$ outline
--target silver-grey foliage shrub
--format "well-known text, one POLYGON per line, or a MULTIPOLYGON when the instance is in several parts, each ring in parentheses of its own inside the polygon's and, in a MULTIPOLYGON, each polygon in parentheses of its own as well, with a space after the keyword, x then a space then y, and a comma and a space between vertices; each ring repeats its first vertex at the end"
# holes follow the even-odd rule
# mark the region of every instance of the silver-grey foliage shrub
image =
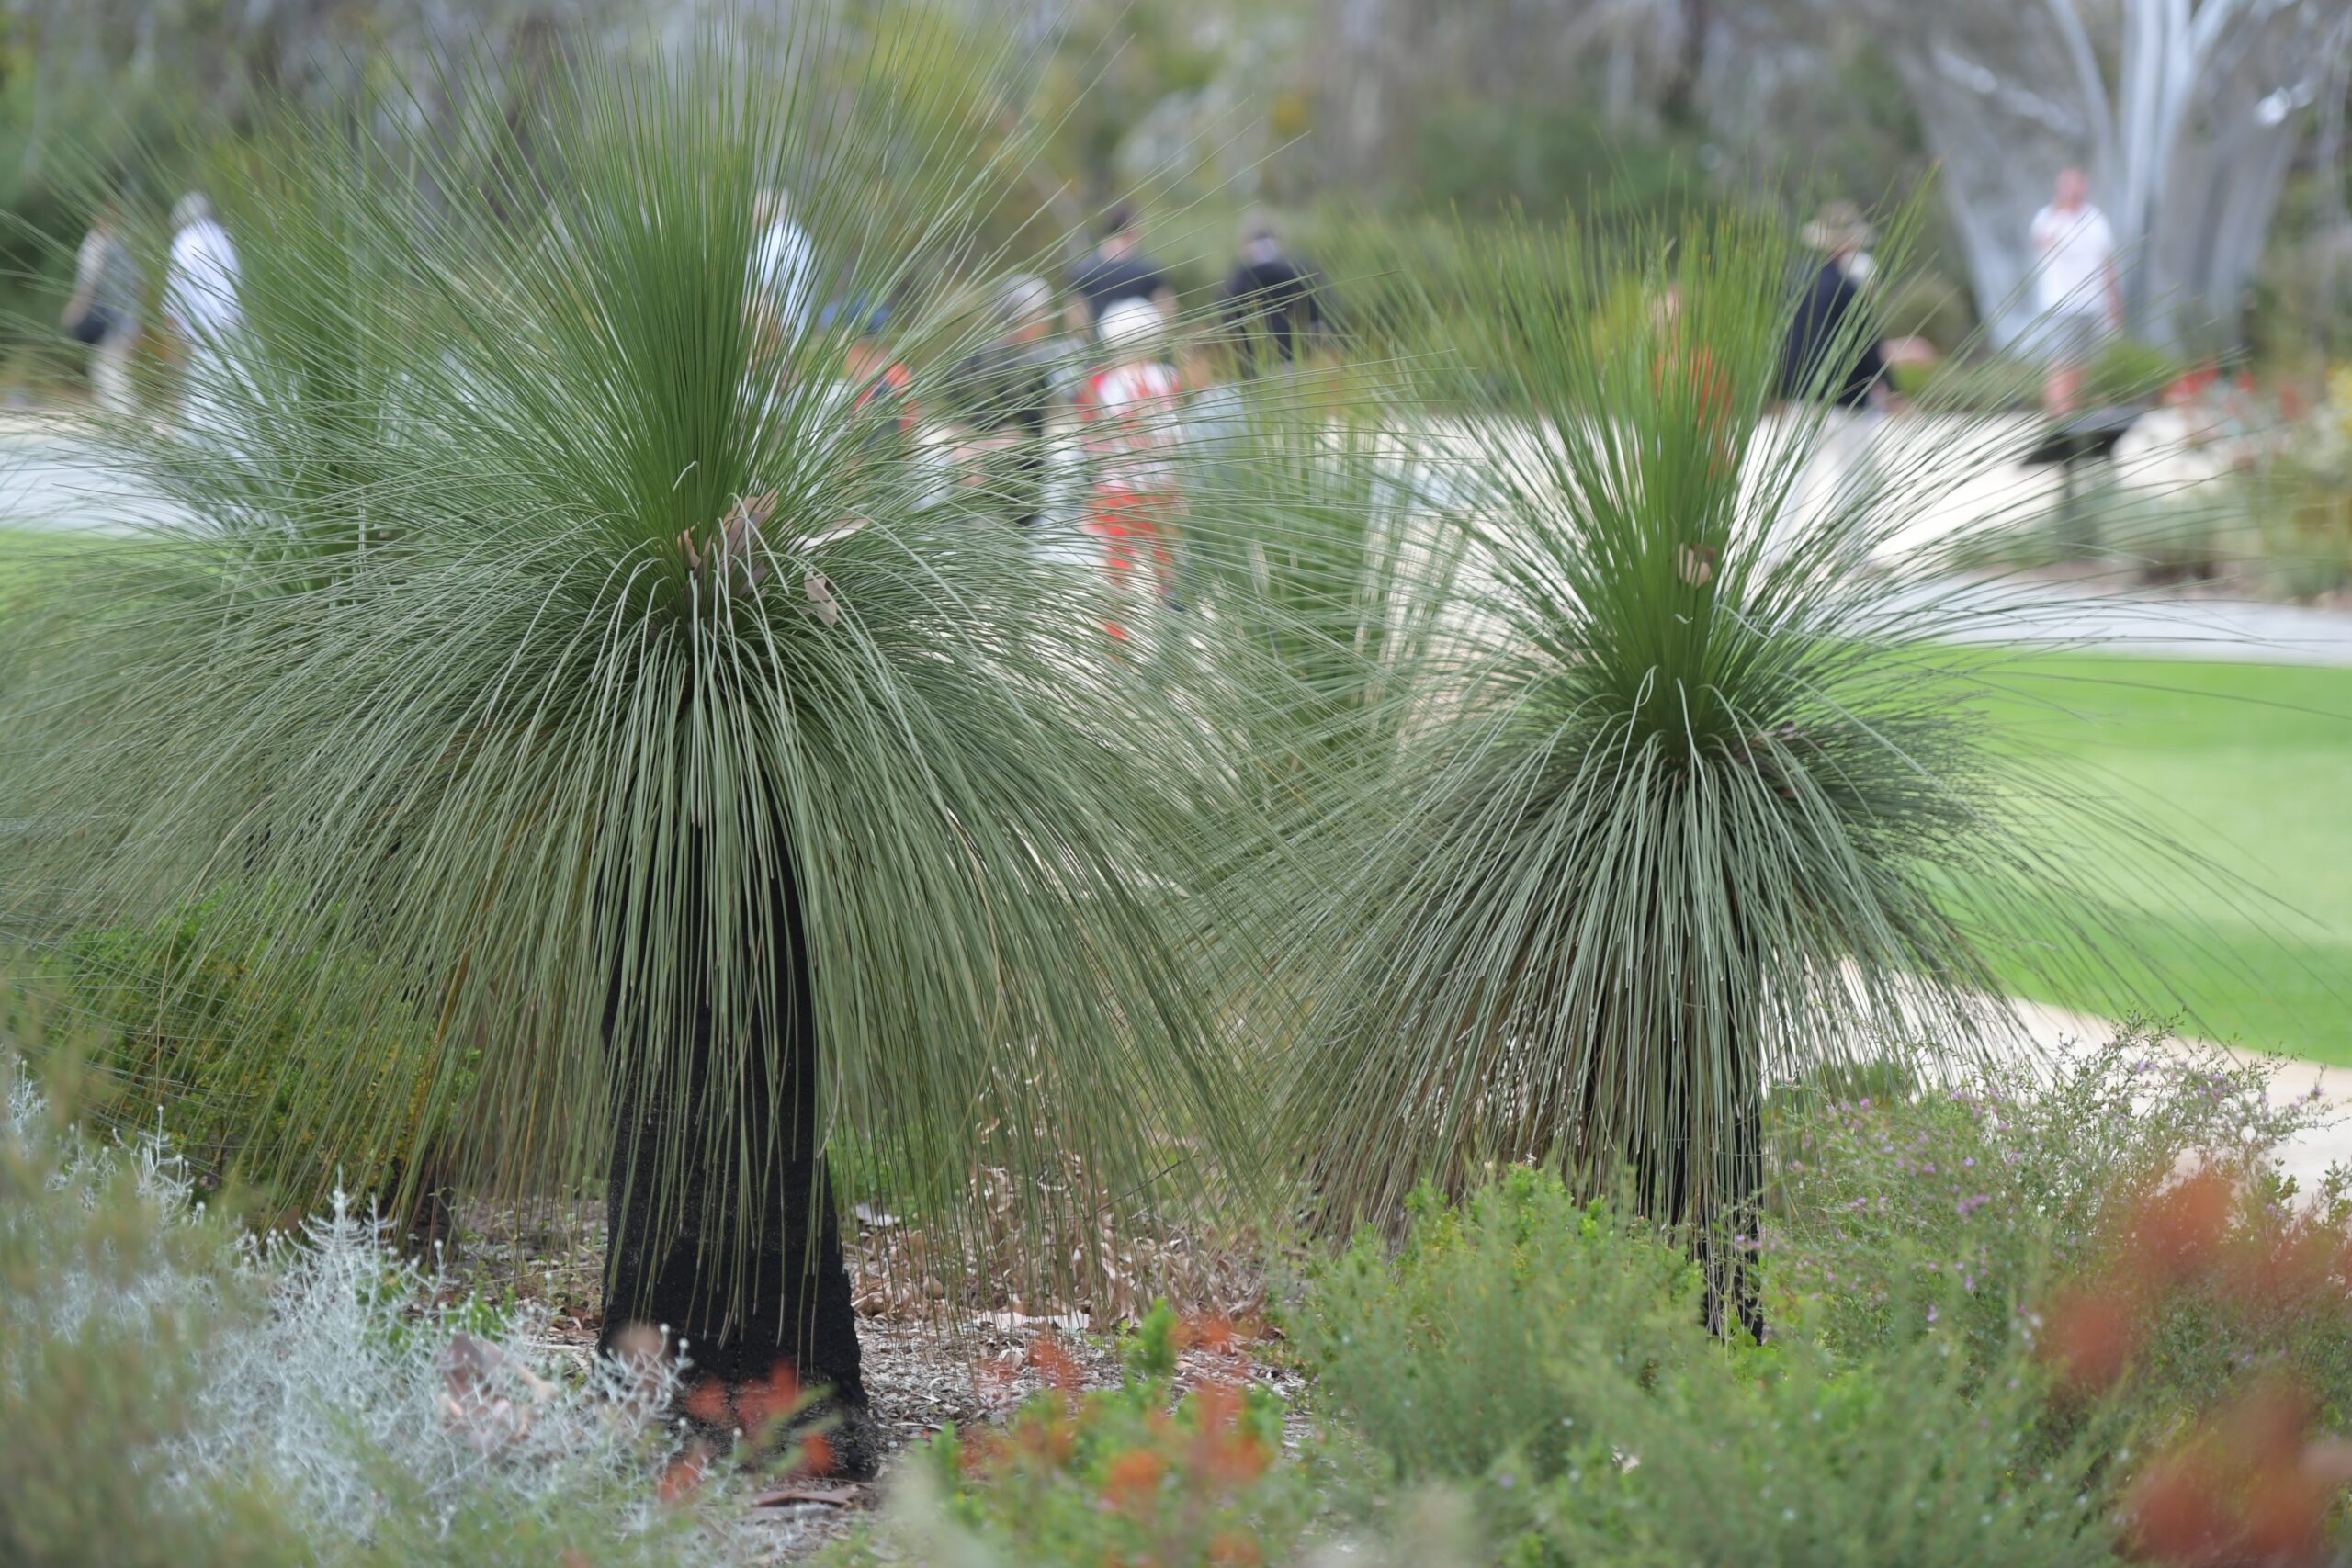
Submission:
POLYGON ((209 1225, 184 1164, 161 1134, 100 1138, 81 1128, 57 1129, 40 1089, 0 1060, 8 1082, 4 1133, 9 1150, 37 1149, 47 1202, 0 1205, 0 1247, 58 1220, 55 1205, 72 1205, 101 1242, 82 1251, 41 1254, 37 1286, 0 1304, 0 1389, 39 1364, 42 1348, 94 1334, 107 1346, 147 1347, 181 1390, 175 1419, 139 1458, 152 1484, 199 1498, 266 1496, 306 1553, 324 1562, 556 1562, 566 1545, 586 1546, 595 1562, 749 1561, 758 1544, 749 1530, 717 1522, 740 1514, 741 1489, 720 1470, 706 1476, 688 1506, 661 1500, 656 1477, 680 1454, 678 1435, 661 1425, 678 1391, 676 1368, 603 1359, 581 1378, 541 1337, 542 1316, 528 1305, 493 1312, 443 1290, 444 1280, 389 1249, 385 1227, 339 1194, 330 1213, 265 1239, 209 1225), (103 1238, 132 1200, 162 1243, 129 1252, 103 1238), (197 1347, 194 1367, 181 1365, 180 1348, 197 1347))

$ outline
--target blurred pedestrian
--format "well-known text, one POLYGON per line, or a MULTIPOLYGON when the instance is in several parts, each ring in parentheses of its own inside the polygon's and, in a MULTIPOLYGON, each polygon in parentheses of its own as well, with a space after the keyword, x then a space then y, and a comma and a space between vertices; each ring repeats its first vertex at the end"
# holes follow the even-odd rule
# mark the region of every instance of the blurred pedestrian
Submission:
MULTIPOLYGON (((1175 445, 1182 438, 1182 389, 1180 375, 1164 355, 1168 324, 1158 308, 1144 299, 1128 298, 1111 304, 1097 325, 1110 365, 1086 380, 1078 401, 1086 447, 1095 473, 1086 527, 1101 543, 1114 590, 1130 593, 1146 578, 1153 598, 1170 604, 1174 587, 1173 524, 1182 506, 1175 474, 1175 445)), ((1104 623, 1114 638, 1126 640, 1125 626, 1114 618, 1104 623)))
POLYGON ((1651 366, 1652 387, 1663 408, 1690 414, 1692 430, 1712 452, 1713 462, 1722 468, 1737 463, 1737 432, 1734 419, 1731 385, 1707 344, 1684 332, 1682 294, 1679 285, 1668 283, 1652 297, 1648 306, 1653 345, 1651 366))
POLYGON ((237 251, 203 195, 190 191, 175 205, 172 217, 174 234, 169 249, 163 310, 166 323, 182 342, 225 341, 243 326, 243 310, 240 300, 241 269, 237 251))
MULTIPOLYGON (((1898 404, 1887 370, 1883 344, 1867 306, 1855 261, 1875 239, 1875 231, 1853 202, 1829 201, 1802 231, 1802 239, 1819 257, 1796 307, 1781 348, 1778 391, 1787 406, 1825 405, 1813 449, 1798 478, 1787 521, 1797 527, 1766 537, 1765 558, 1777 559, 1834 509, 1866 505, 1879 480, 1873 454, 1882 414, 1898 404)), ((1862 277, 1875 276, 1874 265, 1862 277)))
POLYGON ((1142 300, 1156 306, 1164 319, 1173 316, 1174 293, 1159 264, 1141 250, 1141 220, 1133 203, 1122 200, 1108 210, 1096 249, 1071 273, 1070 283, 1081 325, 1099 333, 1105 311, 1123 301, 1142 300))
POLYGON ((1832 201, 1802 231, 1804 243, 1821 256, 1789 327, 1782 349, 1779 391, 1790 400, 1827 400, 1839 409, 1858 410, 1883 403, 1889 394, 1881 339, 1862 311, 1863 294, 1853 262, 1875 238, 1875 231, 1852 202, 1832 201))
POLYGON ((161 310, 180 362, 182 423, 196 433, 219 425, 228 405, 224 392, 243 378, 236 361, 245 317, 240 297, 241 269, 237 250, 202 194, 189 191, 175 204, 161 310))
POLYGON ((1269 352, 1277 368, 1292 366, 1302 342, 1321 326, 1318 278, 1287 256, 1269 219, 1261 212, 1251 212, 1242 224, 1240 259, 1226 281, 1222 304, 1223 321, 1236 342, 1239 367, 1246 376, 1259 368, 1261 355, 1269 352))
POLYGON ((754 238, 750 267, 750 293, 753 317, 762 331, 787 342, 805 325, 814 283, 814 249, 805 231, 789 217, 787 193, 771 188, 759 193, 753 207, 754 238))
POLYGON ((2107 337, 2123 326, 2123 305, 2113 227, 2104 213, 2088 200, 2088 181, 2081 169, 2069 167, 2057 175, 2052 202, 2036 214, 2030 231, 2036 261, 2035 295, 2048 370, 2043 397, 2046 413, 2057 419, 2074 412, 2079 403, 2086 371, 2107 337))
POLYGON ((112 418, 129 417, 133 408, 130 365, 139 329, 140 269, 121 230, 121 209, 112 200, 101 204, 79 249, 74 290, 63 311, 62 323, 74 339, 91 348, 89 374, 95 402, 101 414, 112 418))
POLYGON ((986 507, 1017 526, 1034 526, 1042 513, 1048 458, 1048 427, 1055 393, 1056 356, 1050 345, 1055 303, 1052 288, 1042 278, 1026 275, 1011 278, 999 288, 995 303, 997 335, 991 343, 956 364, 948 395, 971 433, 959 453, 967 481, 987 491, 986 507))
POLYGON ((842 350, 842 372, 833 395, 847 407, 861 433, 861 442, 869 454, 903 457, 911 452, 921 412, 911 395, 913 378, 908 367, 896 357, 884 335, 890 318, 888 307, 855 299, 826 307, 818 316, 817 328, 830 332, 846 324, 851 332, 842 350))

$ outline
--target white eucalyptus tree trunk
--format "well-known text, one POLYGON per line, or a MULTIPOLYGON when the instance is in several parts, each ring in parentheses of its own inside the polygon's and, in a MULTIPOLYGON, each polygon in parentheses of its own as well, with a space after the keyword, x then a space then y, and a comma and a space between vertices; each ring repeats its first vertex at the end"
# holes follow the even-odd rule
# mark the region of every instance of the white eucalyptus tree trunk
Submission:
POLYGON ((1938 156, 1981 312, 1996 342, 2013 341, 2031 319, 2026 288, 2034 261, 2026 233, 2059 168, 2084 165, 2122 245, 2127 307, 2137 332, 2175 345, 2234 336, 2238 303, 2255 271, 2290 166, 2316 105, 2342 92, 2352 47, 2352 5, 2346 0, 1970 0, 1969 5, 1917 6, 1908 0, 1879 0, 1903 71, 1938 156))

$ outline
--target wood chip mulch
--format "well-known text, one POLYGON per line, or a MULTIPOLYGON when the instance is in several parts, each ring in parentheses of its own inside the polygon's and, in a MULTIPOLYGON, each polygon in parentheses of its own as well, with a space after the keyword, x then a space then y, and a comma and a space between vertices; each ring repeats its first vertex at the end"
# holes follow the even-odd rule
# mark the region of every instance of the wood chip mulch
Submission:
MULTIPOLYGON (((753 1498, 753 1524, 769 1562, 799 1562, 846 1532, 888 1493, 897 1455, 952 1422, 963 1428, 1002 1422, 1022 1401, 1049 1385, 1046 1365, 1067 1364, 1083 1389, 1117 1385, 1121 1360, 1108 1332, 1084 1310, 989 1292, 984 1283, 977 1302, 968 1289, 950 1303, 943 1291, 861 1292, 859 1330, 871 1413, 883 1430, 890 1455, 877 1482, 852 1484, 811 1477, 778 1481, 753 1498)), ((541 1312, 545 1347, 585 1377, 600 1327, 603 1219, 597 1204, 556 1213, 469 1208, 444 1262, 451 1292, 510 1292, 541 1312)), ((1217 1347, 1187 1348, 1179 1355, 1179 1387, 1250 1382, 1268 1388, 1287 1405, 1286 1441, 1302 1442, 1309 1427, 1299 1407, 1305 1381, 1246 1329, 1217 1347)), ((1249 1323, 1263 1292, 1254 1261, 1237 1255, 1201 1263, 1207 1250, 1195 1247, 1185 1284, 1213 1280, 1206 1303, 1179 1302, 1179 1306, 1249 1323)), ((879 1238, 853 1223, 850 1265, 859 1278, 879 1238)))

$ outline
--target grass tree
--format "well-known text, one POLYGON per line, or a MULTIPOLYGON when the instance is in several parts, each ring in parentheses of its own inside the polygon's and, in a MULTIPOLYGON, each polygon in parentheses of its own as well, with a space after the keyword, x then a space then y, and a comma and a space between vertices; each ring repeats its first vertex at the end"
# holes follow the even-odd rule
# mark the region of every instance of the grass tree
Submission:
MULTIPOLYGON (((1035 1252, 1234 1145, 1203 906, 1233 847, 1214 671, 1172 704, 1108 649, 1093 580, 1041 570, 1016 533, 974 514, 903 442, 898 410, 838 383, 847 328, 762 296, 753 269, 764 192, 780 191, 814 245, 816 298, 892 302, 895 351, 923 374, 967 346, 940 272, 990 264, 970 237, 1003 172, 965 161, 919 85, 984 71, 904 70, 903 40, 810 23, 780 42, 729 34, 684 51, 574 61, 526 111, 467 79, 449 118, 382 157, 343 126, 294 127, 248 157, 251 194, 218 197, 247 263, 245 333, 208 365, 203 429, 130 441, 119 458, 167 487, 183 516, 127 519, 141 539, 57 580, 11 690, 10 816, 32 825, 5 887, 12 922, 35 934, 213 895, 278 932, 242 982, 257 998, 296 983, 356 1015, 421 1025, 435 1055, 409 1113, 446 1127, 476 1189, 519 1199, 604 1190, 610 1246, 605 1324, 660 1323, 707 1375, 749 1382, 783 1359, 853 1408, 865 1397, 828 1163, 848 1148, 878 1198, 954 1229, 981 1167, 1012 1172, 1035 1252)), ((289 1102, 286 1159, 300 1161, 379 1070, 363 1028, 252 1066, 289 1102)))
MULTIPOLYGON (((2054 909, 2036 929, 2069 932, 2045 773, 1984 719, 1993 660, 1951 640, 1973 617, 1966 604, 1872 558, 1922 497, 1960 478, 1923 453, 1828 488, 1809 481, 1827 418, 1813 404, 1774 418, 1794 257, 1767 224, 1702 219, 1675 233, 1555 233, 1526 227, 1479 239, 1476 285, 1419 299, 1385 328, 1456 418, 1423 446, 1419 489, 1468 540, 1396 745, 1351 784, 1317 786, 1323 891, 1287 910, 1306 1031, 1285 1069, 1284 1131, 1336 1221, 1390 1218, 1418 1180, 1458 1182, 1485 1160, 1556 1160, 1593 1184, 1628 1177, 1646 1211, 1716 1233, 1750 1227, 1764 1178, 1761 1105, 1771 1084, 1923 1038, 1967 1047, 2002 1019, 1984 928, 1956 915, 1962 886, 1981 910, 2015 898, 2054 909), (1414 320, 1443 323, 1444 344, 1416 343, 1414 320)), ((1743 1269, 1718 1266, 1711 1311, 1761 1323, 1743 1269)))

